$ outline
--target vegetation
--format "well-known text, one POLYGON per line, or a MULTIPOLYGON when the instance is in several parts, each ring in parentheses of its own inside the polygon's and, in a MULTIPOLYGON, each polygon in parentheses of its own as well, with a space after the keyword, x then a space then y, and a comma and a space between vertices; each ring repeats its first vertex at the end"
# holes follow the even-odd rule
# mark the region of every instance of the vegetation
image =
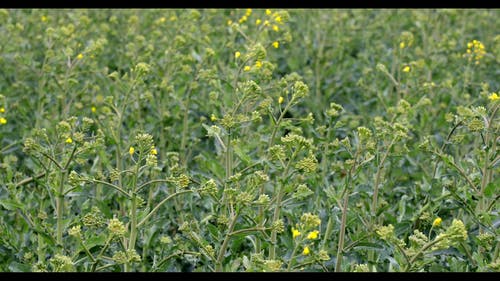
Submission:
POLYGON ((500 10, 376 10, 174 9, 138 10, 69 10, 13 9, 0 11, 0 271, 156 272, 163 271, 223 271, 434 272, 447 271, 473 272, 500 271, 499 108, 500 10))

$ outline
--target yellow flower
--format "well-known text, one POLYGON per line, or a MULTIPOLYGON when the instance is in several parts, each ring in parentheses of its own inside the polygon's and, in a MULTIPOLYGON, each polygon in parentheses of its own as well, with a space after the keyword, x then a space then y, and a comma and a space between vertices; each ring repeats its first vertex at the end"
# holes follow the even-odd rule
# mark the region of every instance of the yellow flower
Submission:
POLYGON ((135 151, 134 147, 130 147, 129 150, 129 154, 132 156, 133 155, 135 151))
POLYGON ((227 23, 227 25, 231 25, 233 23, 232 20, 228 20, 227 23))
POLYGON ((284 99, 281 95, 278 99, 278 103, 281 104, 284 102, 284 99))
POLYGON ((236 59, 240 57, 241 55, 242 54, 238 51, 236 51, 234 55, 234 56, 236 59))
POLYGON ((177 19, 177 18, 175 15, 170 17, 170 21, 176 21, 177 19))
POLYGON ((262 19, 256 19, 255 23, 256 25, 260 25, 262 21, 260 20, 262 19))
POLYGON ((69 136, 65 141, 66 143, 71 144, 73 141, 69 136))
POLYGON ((500 99, 500 96, 496 93, 492 93, 489 97, 488 95, 488 99, 492 101, 495 101, 500 99))
POLYGON ((252 9, 248 8, 246 11, 246 16, 250 16, 252 12, 252 9))
POLYGON ((5 117, 0 117, 0 124, 4 125, 5 124, 7 123, 7 119, 3 118, 5 117))
POLYGON ((297 229, 293 228, 292 229, 292 237, 295 238, 301 235, 301 231, 300 233, 297 229))
POLYGON ((47 17, 45 16, 41 16, 41 20, 42 22, 46 22, 47 21, 47 17))
POLYGON ((399 45, 401 49, 404 49, 406 45, 405 44, 404 42, 400 42, 400 45, 399 45))
POLYGON ((313 240, 318 238, 319 231, 317 230, 311 232, 307 235, 307 239, 309 239, 313 240))
POLYGON ((84 54, 80 53, 77 55, 77 59, 79 60, 83 59, 83 55, 84 54))
POLYGON ((265 15, 270 15, 271 14, 271 10, 270 9, 266 9, 265 13, 267 14, 265 15))
POLYGON ((94 113, 97 111, 96 107, 92 106, 91 108, 91 112, 94 113))
POLYGON ((276 16, 278 17, 275 17, 275 20, 276 22, 281 24, 282 22, 282 18, 280 16, 276 16))
POLYGON ((251 67, 250 69, 250 66, 245 66, 244 69, 244 71, 250 71, 251 67))
POLYGON ((265 20, 263 24, 265 26, 269 26, 269 24, 270 24, 268 20, 265 20))
POLYGON ((403 67, 402 71, 407 73, 411 71, 411 70, 410 66, 406 65, 408 66, 403 67))
POLYGON ((262 66, 262 62, 258 60, 258 61, 255 62, 256 69, 257 68, 261 68, 262 66))
POLYGON ((166 19, 165 17, 161 17, 160 20, 161 23, 163 23, 167 20, 166 19))
POLYGON ((279 49, 279 42, 278 41, 274 41, 272 44, 273 47, 277 49, 278 47, 279 49))
POLYGON ((158 152, 157 151, 155 147, 153 145, 151 148, 150 154, 153 155, 157 155, 158 152))
POLYGON ((309 255, 310 251, 310 250, 307 245, 303 250, 302 254, 305 255, 309 255))
POLYGON ((432 226, 433 227, 439 227, 441 225, 442 221, 443 220, 439 217, 438 217, 433 221, 432 226))
POLYGON ((245 23, 243 22, 247 21, 247 16, 245 15, 241 17, 239 21, 239 23, 245 23))
POLYGON ((216 121, 217 119, 217 117, 213 114, 211 114, 210 119, 212 122, 216 121))
POLYGON ((279 27, 277 25, 273 25, 273 30, 277 32, 278 30, 279 32, 279 27))
POLYGON ((0 113, 4 113, 5 112, 5 108, 3 107, 0 108, 0 113))

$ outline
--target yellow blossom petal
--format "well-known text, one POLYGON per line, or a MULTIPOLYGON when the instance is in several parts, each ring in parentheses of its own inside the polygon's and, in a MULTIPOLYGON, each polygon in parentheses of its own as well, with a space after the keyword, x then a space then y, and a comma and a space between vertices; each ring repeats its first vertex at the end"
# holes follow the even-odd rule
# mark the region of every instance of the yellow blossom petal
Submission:
POLYGON ((313 240, 318 238, 319 231, 317 230, 311 232, 307 235, 307 239, 309 239, 313 240))
POLYGON ((132 157, 133 153, 134 155, 135 149, 134 147, 130 147, 129 149, 129 153, 132 157))
POLYGON ((301 232, 294 228, 292 228, 292 237, 295 238, 301 235, 301 232))
POLYGON ((241 55, 242 54, 238 51, 236 51, 234 55, 234 56, 236 59, 240 57, 241 55))
POLYGON ((5 124, 7 123, 7 119, 3 118, 5 117, 0 117, 0 124, 4 125, 5 124))
POLYGON ((273 47, 275 48, 279 48, 279 42, 278 41, 274 41, 272 44, 273 47))
POLYGON ((73 141, 70 137, 66 139, 65 142, 69 144, 71 144, 73 141))
POLYGON ((281 104, 284 102, 284 99, 281 95, 278 99, 278 103, 281 104))
POLYGON ((309 255, 310 254, 310 250, 308 246, 306 246, 303 250, 302 254, 305 255, 309 255))
POLYGON ((442 221, 443 220, 439 217, 438 217, 433 221, 432 226, 435 227, 439 227, 441 225, 442 221))
POLYGON ((492 101, 495 101, 500 99, 500 96, 496 93, 492 93, 492 94, 488 96, 488 99, 492 101))

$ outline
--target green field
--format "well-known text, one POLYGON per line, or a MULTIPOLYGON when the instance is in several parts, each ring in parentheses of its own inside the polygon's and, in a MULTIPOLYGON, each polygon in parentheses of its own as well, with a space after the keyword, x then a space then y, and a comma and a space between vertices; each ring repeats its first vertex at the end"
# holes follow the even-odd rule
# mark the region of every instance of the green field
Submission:
POLYGON ((75 271, 80 272, 270 272, 500 272, 500 121, 500 10, 410 9, 60 9, 4 9, 0 11, 0 271, 45 272, 75 271))

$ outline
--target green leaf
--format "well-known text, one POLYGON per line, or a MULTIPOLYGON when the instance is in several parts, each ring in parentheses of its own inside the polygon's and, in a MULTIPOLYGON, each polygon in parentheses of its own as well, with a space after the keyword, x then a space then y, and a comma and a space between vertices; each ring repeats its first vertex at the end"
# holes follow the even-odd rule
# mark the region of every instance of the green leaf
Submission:
POLYGON ((22 264, 14 261, 8 267, 11 272, 31 272, 32 270, 31 266, 26 264, 22 264))
MULTIPOLYGON (((84 242, 85 245, 89 250, 96 246, 100 246, 104 245, 107 239, 107 235, 106 235, 103 233, 101 233, 101 234, 97 236, 93 236, 84 242)), ((83 251, 83 247, 81 246, 78 248, 78 252, 83 251)))
POLYGON ((24 205, 23 205, 20 203, 13 200, 7 199, 3 199, 5 200, 0 200, 0 205, 2 205, 5 209, 10 210, 14 210, 19 209, 23 210, 24 205))
POLYGON ((496 195, 495 190, 497 186, 493 181, 486 186, 484 190, 484 194, 486 197, 487 198, 491 198, 495 193, 496 195))
POLYGON ((234 146, 233 149, 235 153, 245 164, 245 165, 249 165, 251 163, 251 159, 246 152, 243 151, 240 146, 234 146))
POLYGON ((364 249, 369 250, 380 251, 384 249, 384 248, 381 244, 369 242, 361 242, 352 248, 359 249, 364 249))

